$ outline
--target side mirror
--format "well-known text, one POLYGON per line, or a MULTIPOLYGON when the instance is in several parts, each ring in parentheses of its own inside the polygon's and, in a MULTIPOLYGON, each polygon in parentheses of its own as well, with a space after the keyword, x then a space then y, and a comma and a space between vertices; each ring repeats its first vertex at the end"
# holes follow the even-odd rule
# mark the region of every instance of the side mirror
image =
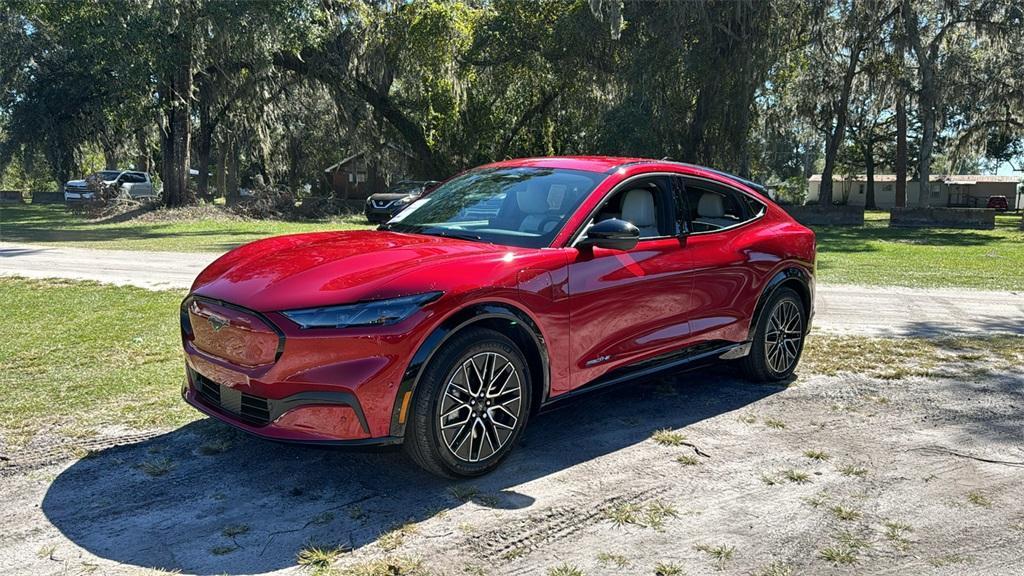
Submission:
POLYGON ((597 222, 587 230, 586 234, 579 246, 594 246, 611 249, 622 250, 631 250, 637 245, 640 235, 638 228, 629 222, 614 218, 597 222))

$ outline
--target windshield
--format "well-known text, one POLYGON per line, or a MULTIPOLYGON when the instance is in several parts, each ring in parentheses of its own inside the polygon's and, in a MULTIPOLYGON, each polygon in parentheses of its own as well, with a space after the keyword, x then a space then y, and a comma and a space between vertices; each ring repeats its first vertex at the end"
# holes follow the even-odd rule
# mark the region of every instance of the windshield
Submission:
POLYGON ((93 174, 92 177, 100 180, 107 181, 114 180, 122 173, 119 171, 100 171, 93 174))
POLYGON ((586 196, 605 178, 605 174, 565 169, 516 167, 473 170, 446 182, 402 211, 382 228, 389 230, 461 238, 521 247, 536 248, 548 246, 586 196))

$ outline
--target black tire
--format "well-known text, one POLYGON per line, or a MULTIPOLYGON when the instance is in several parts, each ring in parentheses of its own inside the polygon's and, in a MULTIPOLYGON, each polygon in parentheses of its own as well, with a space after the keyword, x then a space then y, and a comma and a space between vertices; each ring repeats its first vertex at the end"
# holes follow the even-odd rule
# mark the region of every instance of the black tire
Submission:
POLYGON ((759 382, 777 382, 790 378, 798 364, 804 344, 806 323, 806 312, 800 296, 792 289, 783 287, 776 290, 765 304, 751 343, 751 349, 747 356, 738 361, 740 369, 746 378, 759 382), (778 351, 771 343, 777 339, 779 318, 777 315, 796 311, 791 325, 783 326, 784 351, 778 351), (775 332, 776 336, 772 337, 771 332, 775 332))
POLYGON ((434 474, 449 478, 478 476, 493 470, 507 455, 518 440, 527 422, 531 405, 531 382, 527 363, 521 351, 511 339, 492 329, 470 327, 460 332, 447 341, 429 363, 417 385, 412 401, 411 412, 405 432, 404 450, 417 465, 434 474), (491 376, 481 377, 480 367, 486 375, 489 369, 491 376), (518 384, 518 397, 512 390, 518 384))

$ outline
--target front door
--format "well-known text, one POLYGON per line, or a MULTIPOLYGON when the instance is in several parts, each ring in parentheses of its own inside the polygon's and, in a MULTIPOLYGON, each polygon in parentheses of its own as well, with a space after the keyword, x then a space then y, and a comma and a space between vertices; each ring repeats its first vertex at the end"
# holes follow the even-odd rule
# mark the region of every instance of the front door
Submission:
MULTIPOLYGON (((626 251, 598 248, 577 248, 568 266, 568 286, 570 305, 570 356, 572 372, 568 389, 578 388, 614 369, 678 348, 689 335, 688 323, 692 308, 690 267, 691 262, 677 217, 675 180, 667 175, 632 179, 616 188, 595 215, 593 221, 611 217, 629 221, 641 229, 641 239, 633 250, 626 251)), ((552 390, 556 394, 567 390, 552 390)))

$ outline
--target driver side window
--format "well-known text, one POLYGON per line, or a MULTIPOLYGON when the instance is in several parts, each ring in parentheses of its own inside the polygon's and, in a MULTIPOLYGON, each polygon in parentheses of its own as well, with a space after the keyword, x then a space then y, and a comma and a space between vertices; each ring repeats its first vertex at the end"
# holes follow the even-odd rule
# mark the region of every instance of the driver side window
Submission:
POLYGON ((664 177, 652 177, 652 178, 640 179, 627 183, 606 200, 594 218, 594 222, 615 218, 629 222, 640 230, 640 240, 677 235, 678 231, 669 179, 664 177))

